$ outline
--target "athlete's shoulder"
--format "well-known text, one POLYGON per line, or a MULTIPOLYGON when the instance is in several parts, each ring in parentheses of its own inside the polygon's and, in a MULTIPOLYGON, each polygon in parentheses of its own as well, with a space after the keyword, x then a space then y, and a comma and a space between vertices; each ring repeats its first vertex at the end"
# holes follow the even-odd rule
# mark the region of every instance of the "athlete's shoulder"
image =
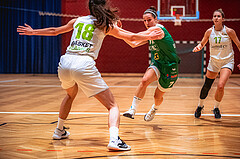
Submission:
POLYGON ((205 32, 212 32, 214 29, 214 27, 212 27, 206 30, 208 31, 205 32))
POLYGON ((235 30, 231 28, 227 27, 226 28, 226 32, 231 39, 232 39, 237 36, 235 30))
POLYGON ((226 26, 225 25, 226 31, 229 35, 230 32, 230 34, 235 32, 233 29, 226 26))
POLYGON ((162 28, 158 26, 160 25, 157 25, 152 27, 151 27, 147 30, 150 31, 161 31, 162 29, 162 28))
POLYGON ((66 26, 71 27, 73 27, 74 23, 76 22, 77 18, 73 18, 75 19, 71 19, 66 25, 66 26))
POLYGON ((210 36, 212 32, 214 29, 212 26, 211 28, 207 29, 205 33, 205 35, 210 36))

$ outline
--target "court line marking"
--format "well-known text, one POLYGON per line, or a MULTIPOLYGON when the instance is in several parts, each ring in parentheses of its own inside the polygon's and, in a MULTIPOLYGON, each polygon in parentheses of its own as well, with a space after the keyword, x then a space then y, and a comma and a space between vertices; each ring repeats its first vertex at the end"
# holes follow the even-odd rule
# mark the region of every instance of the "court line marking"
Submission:
MULTIPOLYGON (((51 115, 55 114, 59 114, 59 112, 0 112, 0 114, 33 114, 42 115, 46 115, 50 114, 51 115)), ((108 113, 104 113, 90 112, 71 112, 68 114, 72 114, 89 115, 108 115, 108 113)), ((194 114, 184 114, 168 113, 157 113, 154 115, 171 116, 194 116, 194 114)), ((240 114, 220 114, 223 116, 227 116, 234 117, 232 116, 239 117, 240 117, 240 114)), ((214 116, 214 114, 202 114, 202 116, 214 116)), ((137 113, 134 115, 145 115, 145 113, 137 113)), ((123 115, 123 113, 120 113, 120 115, 123 115)))
MULTIPOLYGON (((52 87, 57 88, 55 87, 59 88, 58 87, 60 88, 62 86, 58 85, 0 85, 0 87, 52 87)), ((174 88, 179 89, 198 89, 202 87, 191 87, 187 86, 187 87, 180 86, 176 86, 172 88, 176 89, 174 88)), ((139 86, 108 86, 111 88, 136 88, 139 86)), ((236 86, 237 87, 223 87, 226 89, 240 89, 240 87, 236 86)), ((148 86, 148 88, 155 88, 158 86, 148 86)), ((218 88, 216 87, 211 87, 214 88, 218 88)))
POLYGON ((18 81, 18 79, 14 79, 16 80, 10 80, 0 81, 0 83, 13 82, 18 81))

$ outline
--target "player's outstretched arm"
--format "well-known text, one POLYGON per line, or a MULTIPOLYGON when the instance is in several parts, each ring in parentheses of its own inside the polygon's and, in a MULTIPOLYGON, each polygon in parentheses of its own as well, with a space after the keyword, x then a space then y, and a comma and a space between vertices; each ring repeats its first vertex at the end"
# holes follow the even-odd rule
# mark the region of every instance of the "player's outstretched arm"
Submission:
POLYGON ((161 32, 159 31, 153 31, 148 34, 138 34, 127 31, 124 31, 126 30, 120 28, 115 25, 113 26, 115 27, 109 29, 111 30, 106 34, 109 35, 110 35, 123 40, 134 41, 139 41, 154 40, 159 39, 161 35, 161 32))
POLYGON ((206 44, 209 39, 212 29, 211 27, 210 29, 209 29, 206 31, 202 40, 192 51, 195 52, 199 52, 201 49, 202 51, 202 49, 206 44))
POLYGON ((18 26, 17 31, 19 34, 20 35, 32 35, 49 36, 54 36, 68 32, 72 30, 73 28, 73 24, 75 23, 76 19, 73 19, 71 20, 65 25, 58 27, 52 27, 41 29, 32 29, 32 27, 25 23, 25 26, 18 26))
POLYGON ((152 27, 145 31, 141 32, 135 34, 129 31, 125 30, 121 28, 117 28, 119 32, 117 33, 124 36, 125 36, 125 34, 133 37, 131 38, 120 38, 122 39, 128 44, 132 47, 134 48, 138 46, 144 45, 144 44, 148 43, 147 40, 159 40, 163 38, 164 37, 164 33, 162 29, 158 27, 152 27))

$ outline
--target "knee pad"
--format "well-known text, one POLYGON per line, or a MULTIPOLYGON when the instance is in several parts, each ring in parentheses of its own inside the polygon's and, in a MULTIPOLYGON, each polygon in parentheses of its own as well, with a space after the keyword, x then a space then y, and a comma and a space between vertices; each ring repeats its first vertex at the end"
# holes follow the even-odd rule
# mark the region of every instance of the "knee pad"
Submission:
POLYGON ((211 88, 212 85, 215 79, 210 79, 206 77, 205 80, 203 87, 202 87, 200 95, 200 99, 205 99, 207 97, 208 93, 211 88))

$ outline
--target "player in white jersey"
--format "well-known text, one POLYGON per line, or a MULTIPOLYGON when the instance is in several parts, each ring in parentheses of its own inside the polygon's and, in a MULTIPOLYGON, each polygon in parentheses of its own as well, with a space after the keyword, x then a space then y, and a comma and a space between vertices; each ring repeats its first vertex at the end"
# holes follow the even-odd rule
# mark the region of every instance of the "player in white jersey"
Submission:
MULTIPOLYGON (((205 82, 201 90, 199 102, 198 106, 195 112, 195 117, 198 118, 201 116, 201 113, 204 106, 204 101, 207 96, 210 89, 215 79, 220 72, 220 76, 215 94, 215 103, 213 111, 215 118, 221 118, 221 114, 219 108, 220 103, 222 100, 224 93, 224 88, 227 81, 232 73, 234 66, 234 52, 232 46, 232 41, 234 42, 240 51, 240 42, 234 30, 223 25, 224 18, 225 16, 221 8, 213 12, 213 18, 214 26, 210 28, 206 31, 201 43, 196 46, 193 50, 193 52, 197 52, 201 50, 209 39, 210 49, 210 58, 206 74, 205 82)), ((240 69, 240 64, 238 64, 238 68, 240 69)))
POLYGON ((32 29, 29 25, 25 24, 25 26, 19 26, 17 29, 20 35, 33 35, 54 36, 68 32, 73 30, 72 38, 65 55, 61 56, 58 69, 58 76, 62 84, 62 88, 66 90, 67 94, 63 100, 60 109, 57 127, 54 132, 53 139, 60 139, 67 138, 70 133, 65 130, 64 123, 71 109, 72 103, 76 96, 79 88, 89 97, 93 96, 101 102, 109 111, 109 118, 108 122, 110 135, 110 140, 107 148, 110 150, 129 150, 132 148, 118 137, 120 118, 120 113, 116 102, 109 88, 102 78, 101 75, 95 65, 95 60, 96 60, 104 38, 106 35, 110 35, 120 39, 133 41, 134 40, 154 40, 159 38, 160 33, 156 31, 153 31, 148 34, 136 34, 119 29, 117 25, 121 25, 120 21, 117 21, 118 17, 116 13, 118 9, 114 9, 109 6, 106 0, 89 0, 89 5, 90 15, 70 20, 66 25, 59 27, 55 27, 40 29, 32 29))

